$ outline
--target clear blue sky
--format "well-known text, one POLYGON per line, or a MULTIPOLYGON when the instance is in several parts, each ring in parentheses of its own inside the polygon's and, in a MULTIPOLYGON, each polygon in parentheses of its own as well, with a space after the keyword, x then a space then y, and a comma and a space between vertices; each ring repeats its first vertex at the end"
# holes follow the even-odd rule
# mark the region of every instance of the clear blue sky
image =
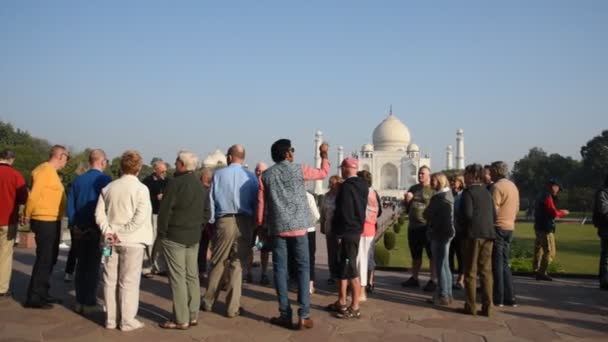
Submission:
POLYGON ((432 156, 435 170, 445 167, 445 145, 454 144, 456 128, 465 129, 466 162, 513 161, 523 157, 532 146, 578 158, 581 145, 608 127, 608 1, 319 1, 127 1, 5 1, 0 2, 0 118, 37 136, 78 148, 102 147, 113 157, 130 147, 140 150, 148 161, 155 155, 173 161, 177 149, 191 149, 203 156, 219 147, 223 151, 233 143, 243 143, 248 150, 248 162, 270 161, 269 147, 276 138, 292 138, 299 161, 312 162, 314 130, 321 129, 332 146, 332 162, 339 143, 352 152, 371 140, 372 131, 393 105, 394 113, 409 127, 414 142, 432 156))

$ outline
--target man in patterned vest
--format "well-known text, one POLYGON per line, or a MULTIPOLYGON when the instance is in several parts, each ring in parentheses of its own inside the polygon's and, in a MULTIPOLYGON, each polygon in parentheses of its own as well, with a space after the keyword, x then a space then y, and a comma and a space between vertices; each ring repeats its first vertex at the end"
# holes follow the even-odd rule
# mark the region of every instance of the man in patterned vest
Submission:
POLYGON ((293 328, 292 313, 288 296, 288 256, 294 258, 295 272, 298 276, 298 300, 300 307, 298 311, 299 320, 297 329, 309 329, 313 327, 313 322, 310 317, 309 268, 309 256, 307 236, 307 228, 311 226, 310 217, 310 211, 306 196, 305 180, 319 180, 327 177, 330 170, 330 164, 328 160, 328 144, 320 145, 321 168, 317 169, 304 165, 293 163, 295 150, 288 139, 279 139, 271 146, 271 155, 275 164, 264 172, 259 187, 257 215, 257 226, 265 225, 268 230, 268 236, 272 239, 273 267, 274 278, 279 304, 280 316, 271 318, 270 323, 291 329, 293 328))

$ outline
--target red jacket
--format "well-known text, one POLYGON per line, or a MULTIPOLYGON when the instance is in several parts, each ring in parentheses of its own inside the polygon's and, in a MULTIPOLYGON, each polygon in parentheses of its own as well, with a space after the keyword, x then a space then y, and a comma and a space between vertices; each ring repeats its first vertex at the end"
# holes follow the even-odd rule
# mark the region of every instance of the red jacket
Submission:
POLYGON ((26 203, 28 195, 28 192, 25 181, 22 175, 11 166, 0 162, 0 226, 4 226, 18 223, 18 206, 26 203))

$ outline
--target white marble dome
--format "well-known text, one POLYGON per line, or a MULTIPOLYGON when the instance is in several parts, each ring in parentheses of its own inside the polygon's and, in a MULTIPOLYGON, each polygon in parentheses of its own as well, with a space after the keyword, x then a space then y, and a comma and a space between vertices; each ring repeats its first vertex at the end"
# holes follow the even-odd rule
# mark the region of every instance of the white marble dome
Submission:
POLYGON ((420 152, 420 149, 418 145, 413 143, 411 144, 407 147, 407 152, 420 152))
POLYGON ((410 142, 410 133, 408 128, 395 116, 391 113, 388 117, 381 122, 373 131, 373 145, 376 151, 403 151, 410 142))
POLYGON ((373 152, 374 150, 374 149, 373 145, 369 144, 365 144, 361 147, 361 151, 364 152, 373 152))
POLYGON ((225 166, 227 163, 226 155, 218 149, 215 152, 208 154, 207 158, 203 161, 203 165, 207 167, 225 166))

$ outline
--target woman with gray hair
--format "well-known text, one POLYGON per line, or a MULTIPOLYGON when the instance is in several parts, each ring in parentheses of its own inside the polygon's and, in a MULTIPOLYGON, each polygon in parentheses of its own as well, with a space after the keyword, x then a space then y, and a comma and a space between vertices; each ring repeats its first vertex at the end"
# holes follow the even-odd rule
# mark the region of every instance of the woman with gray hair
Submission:
POLYGON ((210 216, 208 202, 205 189, 194 172, 197 168, 198 158, 194 153, 187 151, 180 151, 175 162, 176 173, 174 178, 168 182, 160 207, 158 219, 158 237, 160 238, 168 268, 168 272, 173 299, 173 319, 159 324, 161 328, 185 330, 191 326, 197 325, 200 302, 200 292, 198 262, 198 253, 202 224, 208 221, 210 216))
POLYGON ((143 163, 141 155, 135 151, 125 151, 121 157, 120 164, 122 176, 104 187, 99 198, 95 212, 96 222, 101 230, 106 246, 111 246, 110 256, 105 255, 105 262, 103 270, 104 289, 103 290, 107 316, 105 325, 107 329, 115 329, 120 317, 120 330, 129 331, 141 328, 145 325, 135 318, 138 310, 139 299, 140 277, 145 246, 153 244, 153 232, 151 219, 152 211, 148 188, 140 182, 137 177, 142 167, 143 163))

